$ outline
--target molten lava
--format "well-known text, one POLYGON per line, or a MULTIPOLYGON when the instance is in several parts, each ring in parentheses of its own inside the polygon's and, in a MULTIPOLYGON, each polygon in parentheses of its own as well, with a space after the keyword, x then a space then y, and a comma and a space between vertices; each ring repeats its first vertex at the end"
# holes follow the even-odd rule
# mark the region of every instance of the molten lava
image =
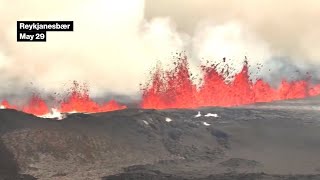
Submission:
MULTIPOLYGON (((104 112, 118 110, 127 108, 126 106, 118 104, 116 101, 112 100, 106 103, 101 105, 92 100, 89 96, 89 92, 87 86, 81 86, 76 82, 74 82, 73 86, 70 93, 62 102, 54 106, 58 107, 56 111, 60 113, 68 113, 75 112, 84 113, 82 112, 89 113, 104 112)), ((34 94, 30 99, 27 104, 22 107, 23 108, 18 108, 18 106, 14 106, 10 104, 7 100, 3 100, 0 105, 0 107, 7 109, 13 109, 20 110, 26 113, 32 114, 38 116, 45 117, 49 114, 52 113, 50 109, 55 109, 54 107, 49 108, 46 102, 39 96, 34 94)))
POLYGON ((311 86, 308 80, 303 80, 290 82, 283 80, 278 88, 273 88, 266 82, 261 79, 259 79, 254 83, 250 80, 248 70, 248 64, 246 60, 241 71, 235 75, 234 80, 229 83, 224 75, 229 73, 227 68, 221 71, 217 71, 217 65, 206 66, 202 66, 202 70, 204 75, 202 84, 198 89, 190 78, 187 57, 177 59, 174 70, 164 71, 159 66, 154 73, 150 83, 143 90, 143 95, 141 105, 142 108, 162 109, 173 108, 194 108, 208 106, 219 106, 226 107, 257 103, 258 102, 267 102, 279 100, 302 98, 310 96, 315 96, 320 94, 320 85, 311 86))
POLYGON ((4 108, 5 109, 18 109, 16 107, 10 104, 9 103, 7 100, 3 100, 0 105, 0 107, 4 108))
POLYGON ((127 108, 125 107, 127 106, 119 105, 116 101, 112 100, 107 103, 100 105, 91 99, 90 98, 88 92, 88 88, 85 86, 81 87, 77 82, 74 82, 74 86, 72 89, 70 96, 65 99, 61 104, 59 109, 61 113, 74 112, 89 112, 87 113, 96 112, 104 112, 118 110, 127 108))
POLYGON ((309 90, 309 95, 312 96, 316 96, 320 94, 320 84, 316 85, 309 90))
POLYGON ((50 112, 48 107, 45 101, 39 96, 33 95, 31 99, 29 100, 28 104, 23 107, 22 111, 26 113, 33 114, 39 116, 41 116, 49 113, 50 112))
MULTIPOLYGON (((248 104, 252 104, 258 102, 267 102, 279 100, 302 98, 320 95, 320 84, 311 85, 308 80, 302 80, 290 82, 285 80, 282 81, 278 88, 274 88, 262 79, 258 79, 253 83, 250 79, 248 69, 250 69, 246 60, 241 71, 234 76, 232 82, 228 77, 229 73, 232 69, 228 68, 218 71, 218 64, 208 65, 201 66, 203 73, 202 85, 196 86, 192 80, 189 70, 189 65, 186 57, 177 59, 179 60, 173 64, 176 66, 171 70, 165 71, 158 65, 153 75, 151 80, 143 90, 141 108, 163 109, 176 108, 194 108, 208 106, 219 106, 226 107, 243 105, 248 104)), ((105 112, 124 109, 127 107, 119 104, 113 100, 103 104, 100 104, 91 99, 89 95, 88 86, 81 86, 75 81, 67 97, 57 104, 51 107, 38 95, 33 95, 25 106, 19 107, 11 104, 7 101, 3 100, 0 105, 0 109, 16 109, 31 114, 42 117, 52 117, 55 113, 62 117, 62 113, 70 113, 74 112, 85 113, 105 112)))

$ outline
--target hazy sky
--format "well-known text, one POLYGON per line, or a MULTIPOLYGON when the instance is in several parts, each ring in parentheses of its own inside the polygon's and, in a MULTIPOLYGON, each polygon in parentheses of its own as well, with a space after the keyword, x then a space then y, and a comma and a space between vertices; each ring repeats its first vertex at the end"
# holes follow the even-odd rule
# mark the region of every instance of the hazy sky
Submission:
POLYGON ((145 82, 148 78, 149 72, 159 60, 164 64, 170 64, 174 53, 186 50, 191 62, 190 65, 193 72, 199 72, 197 67, 200 63, 201 58, 219 61, 224 57, 232 59, 231 63, 240 69, 244 56, 248 56, 251 64, 262 63, 266 65, 265 70, 272 69, 271 72, 262 70, 260 76, 271 81, 286 77, 291 77, 295 69, 313 72, 314 77, 320 79, 319 65, 320 61, 320 1, 316 0, 295 1, 289 0, 223 0, 89 0, 48 0, 44 1, 36 0, 0 0, 0 97, 11 94, 27 92, 22 88, 32 82, 33 86, 44 92, 56 92, 60 90, 73 80, 86 82, 90 85, 92 94, 97 95, 112 92, 123 94, 136 94, 139 90, 139 84, 145 82), (74 32, 47 32, 47 43, 16 43, 16 20, 73 20, 75 24, 74 32))

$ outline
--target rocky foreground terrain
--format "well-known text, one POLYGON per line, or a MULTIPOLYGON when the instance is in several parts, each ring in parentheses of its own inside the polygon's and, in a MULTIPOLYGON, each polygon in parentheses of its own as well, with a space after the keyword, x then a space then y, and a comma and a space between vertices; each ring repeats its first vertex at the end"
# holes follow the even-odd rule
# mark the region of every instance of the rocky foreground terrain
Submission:
POLYGON ((103 179, 107 180, 120 179, 176 180, 181 179, 254 180, 258 179, 265 180, 296 179, 307 180, 320 179, 320 134, 320 98, 290 101, 235 108, 204 108, 193 110, 152 110, 130 109, 106 113, 88 114, 72 114, 62 120, 45 119, 13 110, 0 110, 0 179, 57 179, 61 180, 78 179, 103 179))

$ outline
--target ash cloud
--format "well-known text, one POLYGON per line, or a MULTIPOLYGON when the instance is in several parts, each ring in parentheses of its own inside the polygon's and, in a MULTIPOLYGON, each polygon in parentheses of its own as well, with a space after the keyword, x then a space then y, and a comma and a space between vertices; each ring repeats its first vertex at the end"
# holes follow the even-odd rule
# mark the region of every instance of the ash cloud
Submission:
POLYGON ((320 46, 320 26, 319 19, 320 3, 315 0, 301 2, 266 0, 254 2, 247 0, 243 1, 229 0, 225 1, 209 0, 191 0, 187 1, 175 0, 165 0, 157 1, 145 0, 87 0, 77 1, 49 0, 41 2, 36 0, 22 1, 0 0, 0 13, 1 17, 0 30, 0 97, 9 96, 23 95, 30 91, 23 90, 30 82, 43 93, 59 92, 65 89, 66 83, 75 80, 88 83, 93 96, 105 96, 105 94, 122 94, 130 96, 136 96, 139 90, 139 84, 145 82, 148 78, 149 72, 159 60, 164 64, 170 64, 175 53, 185 50, 191 59, 191 68, 194 73, 199 73, 197 67, 200 63, 202 58, 219 62, 224 56, 231 60, 227 62, 231 64, 237 69, 241 68, 243 56, 248 56, 251 64, 261 63, 265 65, 258 75, 272 82, 279 81, 278 77, 291 77, 294 69, 311 72, 315 80, 320 79, 319 67, 320 61, 320 54, 318 50, 320 46), (74 20, 74 32, 47 32, 47 43, 16 43, 16 24, 16 20, 74 20), (269 73, 268 69, 274 69, 273 73, 269 73), (288 70, 282 71, 283 67, 288 70))

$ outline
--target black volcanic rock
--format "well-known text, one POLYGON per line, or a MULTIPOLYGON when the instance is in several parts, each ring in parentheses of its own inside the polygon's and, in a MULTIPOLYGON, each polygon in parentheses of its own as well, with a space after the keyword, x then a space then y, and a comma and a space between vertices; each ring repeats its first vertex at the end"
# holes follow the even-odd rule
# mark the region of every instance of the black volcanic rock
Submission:
MULTIPOLYGON (((230 108, 202 108, 195 110, 180 109, 160 110, 127 109, 119 111, 91 114, 70 114, 63 120, 44 119, 13 110, 0 110, 0 172, 3 179, 33 178, 46 179, 100 179, 101 177, 119 179, 184 179, 282 179, 298 178, 305 179, 316 179, 320 177, 310 175, 319 173, 320 165, 320 111, 309 109, 290 109, 287 104, 295 104, 285 102, 286 108, 277 110, 273 108, 262 108, 257 106, 230 108), (208 113, 214 113, 219 117, 204 117, 208 113), (203 116, 195 117, 199 110, 203 116), (288 176, 292 174, 302 174, 298 176, 288 176), (20 174, 30 174, 30 176, 20 174)), ((282 105, 278 101, 276 105, 282 105)), ((312 105, 316 104, 313 99, 312 105)))
POLYGON ((1 139, 0 140, 0 180, 20 180, 18 179, 25 180, 33 180, 37 178, 31 177, 33 176, 27 175, 19 174, 19 168, 16 162, 12 153, 6 148, 1 139))
POLYGON ((122 173, 117 175, 113 175, 102 178, 104 180, 318 180, 320 179, 320 175, 270 175, 262 173, 257 173, 237 174, 233 173, 225 174, 221 174, 211 175, 207 177, 201 178, 187 178, 182 176, 178 176, 170 174, 166 174, 158 172, 137 172, 135 173, 122 173))

